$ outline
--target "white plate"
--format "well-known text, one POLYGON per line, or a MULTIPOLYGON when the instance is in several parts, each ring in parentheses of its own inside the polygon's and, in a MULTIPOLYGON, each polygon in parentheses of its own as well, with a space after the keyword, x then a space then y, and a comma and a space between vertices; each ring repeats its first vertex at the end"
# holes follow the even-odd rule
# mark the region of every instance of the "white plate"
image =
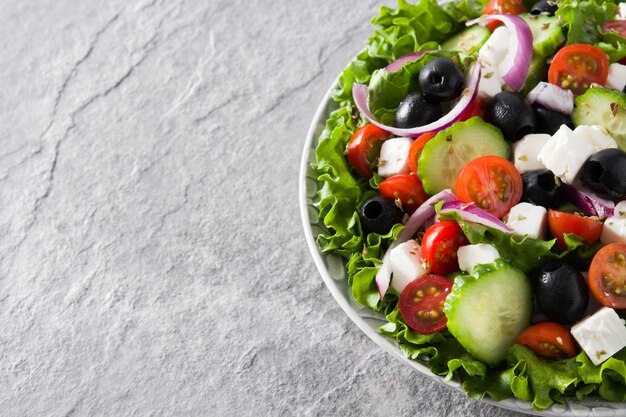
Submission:
MULTIPOLYGON (((330 114, 337 106, 331 97, 331 92, 337 85, 333 84, 321 102, 310 126, 305 142, 301 162, 299 182, 299 198, 301 214, 306 238, 310 251, 319 272, 332 295, 352 321, 371 339, 391 355, 430 379, 449 386, 450 388, 462 391, 459 383, 452 381, 447 382, 441 377, 432 373, 424 363, 408 359, 399 349, 396 341, 379 333, 376 329, 386 322, 383 315, 373 311, 354 300, 348 285, 344 262, 338 256, 321 254, 315 242, 317 235, 323 231, 324 225, 319 222, 318 212, 313 203, 317 197, 318 185, 316 173, 309 167, 315 157, 314 148, 330 114)), ((498 402, 488 399, 482 401, 510 410, 540 416, 573 416, 577 417, 590 416, 598 417, 607 416, 626 416, 626 403, 613 403, 601 400, 589 399, 582 401, 567 398, 564 404, 556 404, 541 413, 532 409, 531 403, 512 398, 498 402)))

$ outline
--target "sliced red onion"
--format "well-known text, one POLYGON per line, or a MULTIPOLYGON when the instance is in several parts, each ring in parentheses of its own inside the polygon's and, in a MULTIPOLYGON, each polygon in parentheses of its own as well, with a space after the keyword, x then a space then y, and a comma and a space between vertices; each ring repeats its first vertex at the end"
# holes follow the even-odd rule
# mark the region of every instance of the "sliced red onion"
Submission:
POLYGON ((479 63, 474 63, 470 69, 469 79, 466 83, 466 87, 456 105, 445 115, 436 121, 423 126, 412 128, 398 128, 386 125, 377 121, 369 108, 368 99, 368 85, 355 83, 352 89, 354 101, 361 114, 372 124, 394 135, 401 137, 410 137, 414 138, 426 132, 433 132, 445 129, 451 125, 460 118, 473 103, 476 97, 478 84, 480 79, 481 67, 479 63))
POLYGON ((551 110, 567 115, 571 115, 573 112, 575 99, 571 90, 567 89, 563 89, 553 84, 545 82, 539 82, 539 84, 528 93, 527 99, 530 104, 537 103, 551 110))
POLYGON ((395 61, 386 66, 385 69, 388 72, 393 72, 398 70, 402 68, 405 63, 418 60, 423 54, 429 51, 419 51, 417 52, 411 53, 403 56, 399 58, 395 61))
POLYGON ((439 213, 453 212, 457 212, 464 221, 480 224, 506 233, 513 233, 513 230, 504 224, 501 220, 478 207, 474 203, 470 203, 459 201, 444 203, 439 213))
POLYGON ((588 215, 602 218, 613 217, 615 206, 614 202, 600 198, 584 187, 576 187, 564 183, 562 185, 567 197, 568 197, 569 201, 588 215))
POLYGON ((427 220, 434 216, 435 212, 434 206, 441 201, 447 202, 457 200, 452 190, 446 189, 435 195, 430 198, 419 207, 408 219, 403 230, 399 234, 397 240, 391 243, 382 259, 382 264, 377 272, 375 281, 382 300, 389 287, 392 272, 390 262, 390 256, 391 250, 400 244, 405 242, 412 238, 413 236, 427 220))
POLYGON ((496 14, 492 15, 485 15, 473 21, 467 22, 468 27, 476 22, 483 26, 492 21, 501 21, 509 30, 512 36, 509 39, 509 51, 498 68, 506 84, 515 90, 520 91, 523 87, 527 78, 533 54, 532 42, 533 38, 531 30, 526 22, 518 16, 505 14, 496 14))

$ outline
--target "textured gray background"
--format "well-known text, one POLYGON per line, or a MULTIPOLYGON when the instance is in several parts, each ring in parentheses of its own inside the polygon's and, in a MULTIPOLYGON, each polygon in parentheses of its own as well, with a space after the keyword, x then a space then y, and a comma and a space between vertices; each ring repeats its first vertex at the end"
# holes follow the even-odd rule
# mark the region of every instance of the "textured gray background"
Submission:
POLYGON ((4 416, 41 416, 336 415, 503 416, 512 414, 471 400, 423 377, 384 353, 352 324, 331 297, 313 265, 303 237, 297 202, 298 167, 306 129, 327 87, 372 30, 367 22, 380 3, 353 0, 281 1, 140 1, 4 0, 0 2, 0 415, 4 416))

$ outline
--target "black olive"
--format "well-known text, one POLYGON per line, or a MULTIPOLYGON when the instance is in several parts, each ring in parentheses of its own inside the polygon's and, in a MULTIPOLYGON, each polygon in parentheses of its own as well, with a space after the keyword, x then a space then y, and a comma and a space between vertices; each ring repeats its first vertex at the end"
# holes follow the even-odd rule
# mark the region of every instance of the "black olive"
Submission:
POLYGON ((499 128, 507 141, 515 141, 526 135, 534 132, 535 128, 535 118, 531 107, 524 99, 521 95, 509 92, 499 92, 493 99, 486 109, 485 116, 486 120, 499 128))
POLYGON ((618 149, 605 149, 594 154, 586 161, 583 167, 581 181, 591 188, 598 196, 609 199, 622 199, 626 194, 626 153, 618 149))
POLYGON ((571 118, 558 112, 553 111, 536 103, 532 105, 536 121, 535 133, 544 133, 552 135, 564 124, 574 130, 574 125, 571 118))
POLYGON ((438 101, 445 100, 452 100, 460 95, 464 86, 464 75, 456 63, 449 58, 441 57, 429 61, 419 73, 419 84, 422 92, 427 98, 438 101))
POLYGON ((442 117, 443 112, 440 104, 429 100, 419 92, 415 92, 408 95, 400 104, 395 114, 394 125, 400 128, 409 128, 422 126, 435 121, 442 117))
POLYGON ((534 4, 531 9, 530 14, 537 15, 545 12, 550 16, 554 16, 555 12, 558 10, 558 6, 556 0, 541 0, 534 4))
POLYGON ((573 323, 583 318, 588 305, 589 297, 588 288, 584 278, 580 272, 569 264, 559 260, 548 262, 538 271, 534 287, 534 291, 535 299, 540 310, 549 320, 564 324, 568 324, 573 323))
POLYGON ((367 234, 373 232, 384 235, 389 232, 394 225, 401 222, 403 217, 403 211, 395 204, 394 200, 378 196, 374 196, 367 200, 362 206, 359 213, 362 227, 367 234))
POLYGON ((622 89, 622 93, 626 94, 626 83, 622 89))
POLYGON ((526 172, 522 174, 523 188, 523 193, 522 200, 547 208, 556 208, 563 203, 563 193, 560 180, 550 170, 544 169, 526 172))

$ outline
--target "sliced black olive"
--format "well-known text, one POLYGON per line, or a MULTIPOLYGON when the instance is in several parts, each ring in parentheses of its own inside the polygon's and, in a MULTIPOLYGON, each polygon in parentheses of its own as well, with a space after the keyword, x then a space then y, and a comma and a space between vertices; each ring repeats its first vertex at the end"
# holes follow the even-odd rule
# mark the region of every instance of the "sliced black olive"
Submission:
POLYGON ((541 0, 533 5, 530 11, 531 14, 536 15, 546 12, 550 16, 554 16, 555 12, 558 10, 558 6, 556 0, 541 0))
POLYGON ((581 181, 595 191, 598 196, 609 199, 622 199, 626 194, 626 153, 618 149, 605 149, 594 154, 586 161, 583 167, 581 181))
POLYGON ((367 234, 373 232, 384 235, 389 232, 394 225, 401 222, 403 217, 403 211, 397 206, 393 200, 379 196, 374 196, 367 200, 362 206, 359 213, 362 227, 367 234))
POLYGON ((557 208, 563 202, 563 193, 560 180, 549 170, 543 169, 526 172, 522 174, 523 188, 523 193, 522 200, 547 208, 557 208))
POLYGON ((451 100, 459 96, 463 90, 464 82, 464 75, 456 63, 449 58, 441 57, 429 61, 419 73, 419 83, 422 93, 429 99, 438 101, 451 100))
POLYGON ((588 304, 589 299, 588 288, 584 278, 580 272, 569 264, 559 260, 549 262, 542 267, 537 273, 534 288, 534 293, 537 304, 542 313, 552 321, 563 324, 568 324, 573 323, 583 318, 588 304))
POLYGON ((394 122, 395 126, 401 128, 409 128, 422 126, 435 121, 442 117, 443 112, 440 104, 429 100, 419 92, 415 92, 408 95, 400 104, 396 112, 394 122))
POLYGON ((521 95, 509 92, 499 92, 493 99, 486 109, 485 116, 486 120, 493 124, 501 130, 506 140, 511 141, 515 141, 526 135, 534 132, 535 128, 535 118, 531 107, 521 95))
POLYGON ((573 131, 574 125, 570 117, 548 109, 536 103, 532 105, 536 121, 535 133, 544 133, 552 135, 564 124, 571 128, 573 131))

